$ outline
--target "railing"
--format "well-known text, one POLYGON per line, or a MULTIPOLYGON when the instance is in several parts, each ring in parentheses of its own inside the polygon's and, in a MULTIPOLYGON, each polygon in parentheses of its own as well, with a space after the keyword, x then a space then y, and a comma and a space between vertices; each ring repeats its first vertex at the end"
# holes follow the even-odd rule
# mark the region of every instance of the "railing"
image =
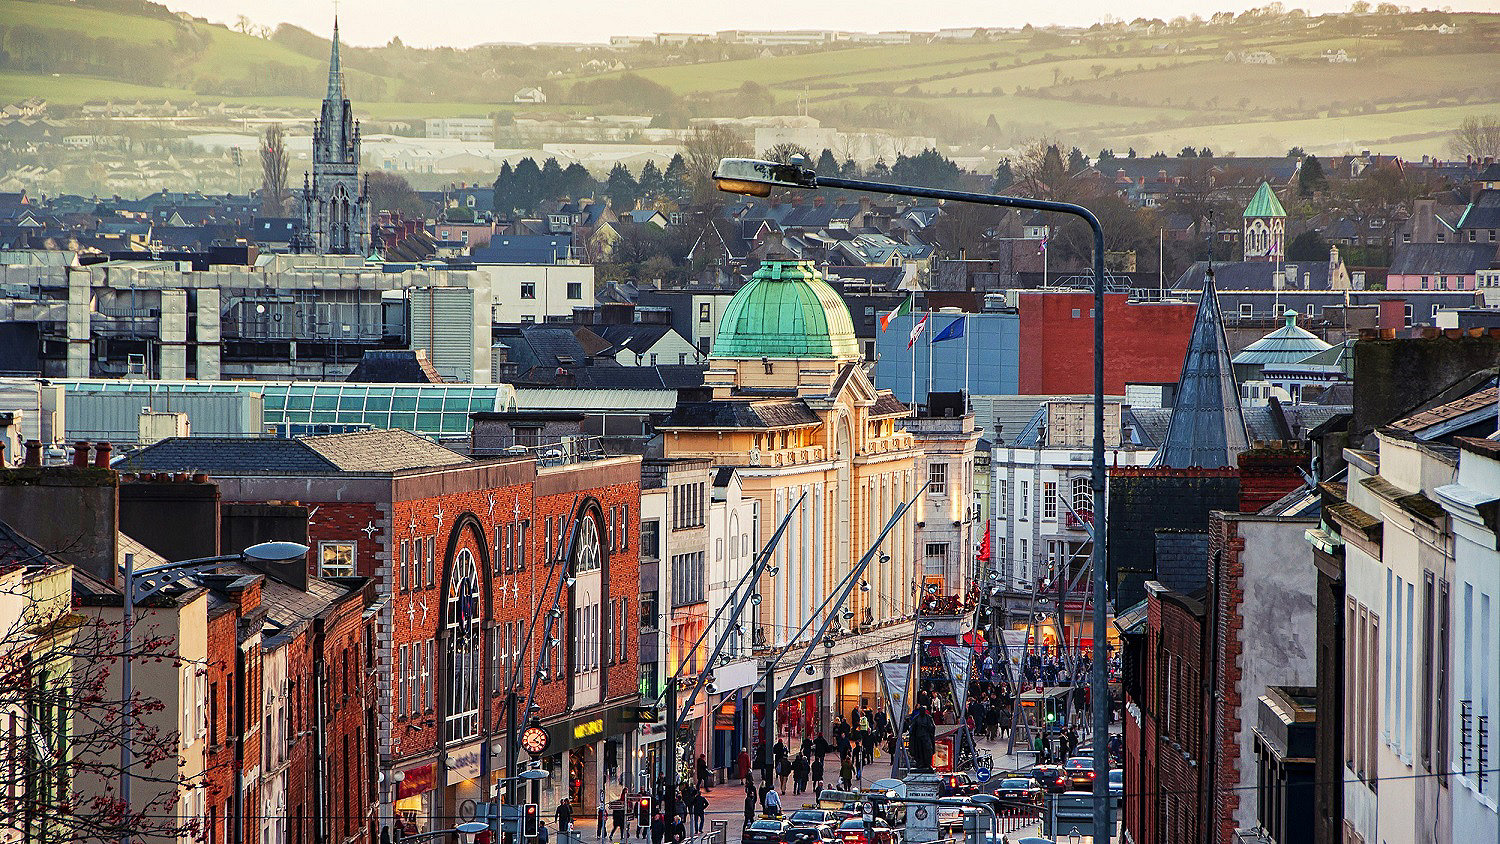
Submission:
POLYGON ((1064 525, 1067 529, 1078 530, 1085 530, 1093 524, 1093 515, 1091 511, 1085 510, 1075 512, 1070 510, 1064 514, 1064 525))

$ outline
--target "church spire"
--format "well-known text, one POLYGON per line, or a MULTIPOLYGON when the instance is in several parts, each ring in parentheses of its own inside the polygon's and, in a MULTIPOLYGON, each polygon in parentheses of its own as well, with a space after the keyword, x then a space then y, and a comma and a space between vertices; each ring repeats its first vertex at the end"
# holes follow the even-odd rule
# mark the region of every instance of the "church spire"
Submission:
POLYGON ((1201 300, 1180 375, 1176 397, 1166 436, 1152 465, 1169 468, 1233 468, 1238 454, 1248 448, 1248 437, 1211 270, 1206 276, 1201 300))
POLYGON ((340 61, 340 47, 338 18, 335 14, 333 30, 328 82, 325 100, 337 104, 341 103, 344 99, 342 75, 340 61))

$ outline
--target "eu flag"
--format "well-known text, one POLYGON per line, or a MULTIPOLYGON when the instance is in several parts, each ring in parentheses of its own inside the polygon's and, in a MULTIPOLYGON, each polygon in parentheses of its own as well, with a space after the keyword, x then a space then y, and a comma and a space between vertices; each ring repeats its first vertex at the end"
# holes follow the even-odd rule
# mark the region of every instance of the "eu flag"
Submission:
POLYGON ((935 343, 960 338, 964 336, 966 317, 959 317, 947 326, 938 334, 933 338, 932 342, 935 343))

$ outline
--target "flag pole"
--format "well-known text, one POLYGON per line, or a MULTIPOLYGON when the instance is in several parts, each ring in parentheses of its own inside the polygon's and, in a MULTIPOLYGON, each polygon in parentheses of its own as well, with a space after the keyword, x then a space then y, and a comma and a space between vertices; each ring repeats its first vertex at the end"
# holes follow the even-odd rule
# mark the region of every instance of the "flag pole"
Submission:
MULTIPOLYGON (((930 413, 931 399, 930 395, 932 386, 933 374, 932 343, 933 330, 926 330, 925 333, 928 338, 927 342, 928 372, 928 379, 926 383, 926 403, 929 408, 929 415, 930 413)), ((926 319, 930 325, 931 307, 930 296, 927 302, 926 319)))
POLYGON ((970 354, 969 335, 967 328, 967 313, 962 318, 964 321, 965 357, 963 391, 965 404, 963 412, 968 413, 969 375, 970 354))

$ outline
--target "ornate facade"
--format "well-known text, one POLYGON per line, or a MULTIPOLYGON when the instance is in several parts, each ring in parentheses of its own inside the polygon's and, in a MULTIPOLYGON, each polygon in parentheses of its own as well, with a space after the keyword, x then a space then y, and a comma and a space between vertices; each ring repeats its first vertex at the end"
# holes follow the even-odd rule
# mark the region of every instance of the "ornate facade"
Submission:
POLYGON ((360 126, 352 116, 352 107, 345 95, 340 61, 338 26, 335 20, 327 89, 313 135, 313 169, 311 175, 304 174, 303 202, 304 250, 325 254, 367 254, 370 247, 370 219, 366 187, 359 174, 360 154, 360 126))

